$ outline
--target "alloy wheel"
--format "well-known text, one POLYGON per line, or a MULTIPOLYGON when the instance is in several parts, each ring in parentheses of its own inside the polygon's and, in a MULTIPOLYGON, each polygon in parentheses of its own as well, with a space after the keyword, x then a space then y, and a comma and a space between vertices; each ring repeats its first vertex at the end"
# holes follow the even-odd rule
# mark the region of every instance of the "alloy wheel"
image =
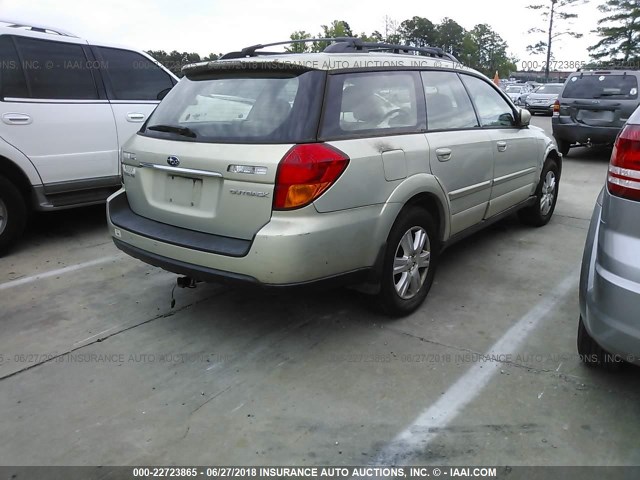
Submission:
POLYGON ((419 292, 427 277, 431 256, 431 244, 427 233, 425 229, 419 226, 414 226, 405 232, 397 246, 394 258, 393 269, 393 280, 396 292, 401 298, 406 300, 412 298, 419 292))

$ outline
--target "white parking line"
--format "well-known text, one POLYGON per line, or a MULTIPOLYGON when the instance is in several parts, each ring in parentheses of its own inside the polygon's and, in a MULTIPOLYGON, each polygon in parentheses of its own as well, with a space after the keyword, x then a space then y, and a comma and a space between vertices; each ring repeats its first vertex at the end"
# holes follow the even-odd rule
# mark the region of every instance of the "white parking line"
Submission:
MULTIPOLYGON (((411 456, 417 453, 435 438, 441 429, 449 424, 469 402, 478 396, 494 375, 505 365, 500 362, 487 361, 475 364, 446 391, 435 403, 425 410, 380 453, 374 461, 374 465, 396 465, 410 462, 411 456)), ((564 279, 540 302, 514 324, 486 353, 487 358, 516 353, 527 337, 558 305, 577 286, 578 274, 574 271, 564 279)))
POLYGON ((61 275, 77 271, 86 268, 110 262, 120 258, 116 255, 109 256, 62 268, 18 279, 0 284, 0 291, 26 284, 47 278, 61 275))

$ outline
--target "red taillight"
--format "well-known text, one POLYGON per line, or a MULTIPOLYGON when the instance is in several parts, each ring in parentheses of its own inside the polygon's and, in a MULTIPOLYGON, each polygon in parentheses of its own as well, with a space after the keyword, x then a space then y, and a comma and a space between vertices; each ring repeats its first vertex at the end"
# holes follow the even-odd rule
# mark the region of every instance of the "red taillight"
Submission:
POLYGON ((616 196, 633 200, 640 200, 640 125, 626 125, 616 140, 612 153, 609 167, 608 178, 608 188, 610 193, 616 196))
POLYGON ((560 111, 560 104, 559 100, 557 100, 554 102, 553 109, 553 113, 554 115, 558 115, 560 111))
POLYGON ((285 210, 303 207, 316 199, 336 181, 346 168, 349 162, 349 157, 342 152, 326 144, 300 144, 290 149, 281 161, 278 167, 273 205, 274 210, 285 210))

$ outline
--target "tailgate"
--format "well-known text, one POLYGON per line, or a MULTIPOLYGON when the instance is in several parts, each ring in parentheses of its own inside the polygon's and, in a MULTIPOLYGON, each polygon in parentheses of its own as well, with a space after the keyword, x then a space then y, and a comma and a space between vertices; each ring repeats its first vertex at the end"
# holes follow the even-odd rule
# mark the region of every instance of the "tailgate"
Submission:
POLYGON ((254 68, 257 64, 213 62, 182 79, 159 105, 139 134, 135 135, 123 148, 123 176, 130 206, 136 214, 163 223, 196 231, 240 239, 251 239, 271 218, 274 187, 278 164, 294 144, 313 142, 316 138, 325 76, 324 72, 295 68, 291 72, 279 64, 263 63, 260 69, 254 68))
POLYGON ((160 222, 192 230, 236 238, 251 239, 271 218, 274 183, 278 163, 292 145, 255 145, 203 144, 171 141, 135 136, 126 148, 135 152, 136 166, 132 172, 130 167, 124 167, 124 180, 128 199, 132 210, 139 215, 160 222))
POLYGON ((567 103, 569 115, 574 122, 586 125, 600 127, 622 127, 629 114, 623 116, 623 104, 619 102, 591 100, 575 100, 575 101, 567 103))

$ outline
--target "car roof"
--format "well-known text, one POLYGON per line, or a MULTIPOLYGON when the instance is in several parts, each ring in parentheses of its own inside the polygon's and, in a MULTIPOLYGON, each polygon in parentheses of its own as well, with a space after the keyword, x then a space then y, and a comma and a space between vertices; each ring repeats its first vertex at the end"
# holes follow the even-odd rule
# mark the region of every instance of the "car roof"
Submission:
POLYGON ((598 69, 596 70, 580 70, 575 72, 570 75, 571 77, 578 76, 606 75, 608 74, 623 75, 628 74, 638 76, 640 75, 640 71, 636 70, 614 69, 598 69))

